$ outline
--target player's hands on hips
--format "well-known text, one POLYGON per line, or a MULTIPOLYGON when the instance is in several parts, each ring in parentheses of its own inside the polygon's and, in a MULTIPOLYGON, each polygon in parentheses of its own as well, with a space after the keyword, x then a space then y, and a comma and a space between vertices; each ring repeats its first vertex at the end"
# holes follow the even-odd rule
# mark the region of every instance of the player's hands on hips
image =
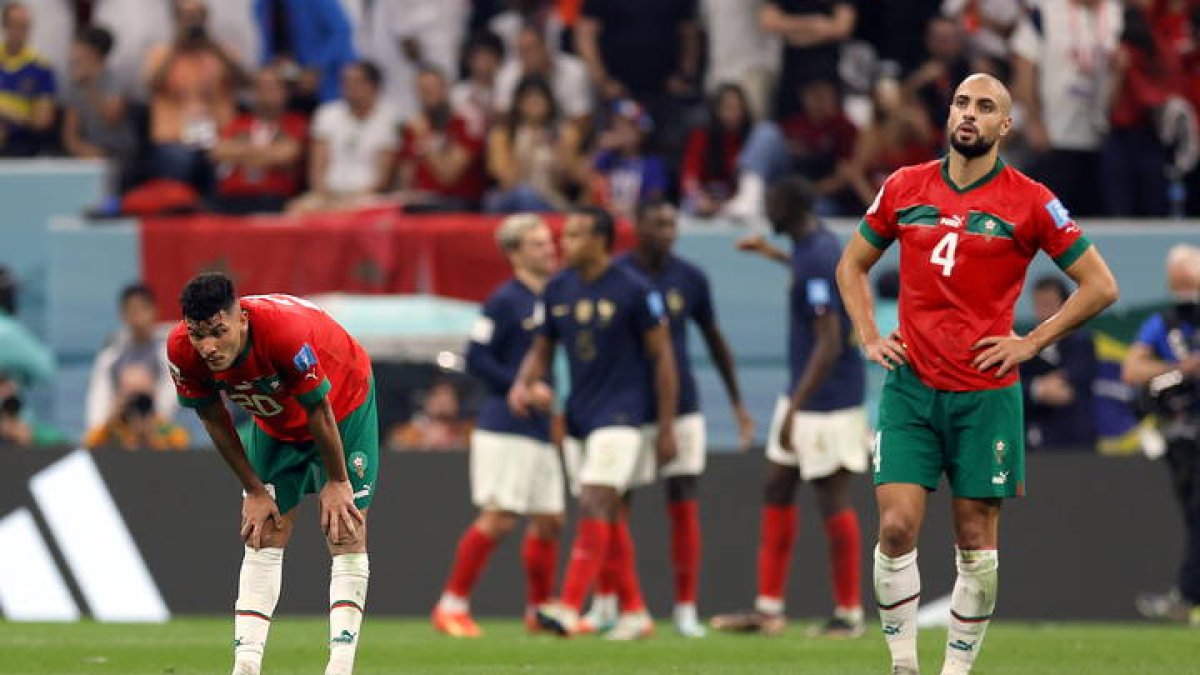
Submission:
POLYGON ((906 363, 906 346, 896 332, 886 337, 882 337, 863 345, 863 353, 865 358, 882 366, 889 370, 893 370, 897 367, 906 363))
POLYGON ((518 381, 513 384, 509 391, 507 398, 508 407, 512 413, 518 417, 526 417, 529 413, 529 408, 531 397, 529 389, 524 383, 518 381))
POLYGON ((262 548, 265 531, 269 520, 277 528, 281 526, 281 516, 274 498, 264 489, 257 492, 249 492, 245 495, 243 503, 241 529, 240 533, 242 539, 246 545, 255 550, 262 548))
POLYGON ((656 455, 657 461, 660 466, 667 464, 677 456, 677 448, 675 436, 673 429, 659 425, 660 430, 656 438, 656 455))
POLYGON ((349 480, 342 481, 328 480, 320 492, 319 497, 322 529, 331 543, 336 544, 352 543, 359 535, 360 528, 364 521, 363 515, 354 504, 353 489, 349 480))
POLYGON ((743 404, 739 404, 734 407, 734 415, 738 428, 738 448, 741 453, 748 450, 753 442, 756 429, 756 423, 743 404))
POLYGON ((973 365, 981 372, 992 368, 996 368, 994 376, 998 378, 1005 376, 1011 370, 1020 364, 1033 358, 1040 350, 1033 341, 1023 337, 1012 334, 1008 336, 992 336, 981 339, 974 345, 973 349, 982 351, 978 353, 973 361, 973 365))
POLYGON ((548 412, 552 410, 554 402, 554 393, 552 388, 544 382, 539 381, 528 388, 528 397, 529 405, 538 410, 544 412, 548 412))

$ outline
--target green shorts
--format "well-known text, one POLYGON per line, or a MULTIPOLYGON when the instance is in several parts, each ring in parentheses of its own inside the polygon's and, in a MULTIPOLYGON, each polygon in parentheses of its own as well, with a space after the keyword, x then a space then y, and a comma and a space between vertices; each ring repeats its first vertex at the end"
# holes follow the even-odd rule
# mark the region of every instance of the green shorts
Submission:
MULTIPOLYGON (((285 514, 297 505, 304 495, 318 492, 325 484, 327 477, 323 461, 314 441, 287 442, 276 439, 263 432, 256 423, 241 435, 249 460, 258 477, 266 484, 273 486, 275 501, 281 514, 285 514)), ((376 489, 379 450, 377 414, 373 379, 365 400, 338 423, 348 474, 354 493, 356 507, 363 510, 370 505, 376 489)))
POLYGON ((943 471, 947 476, 953 496, 978 499, 1023 496, 1025 492, 1023 398, 1019 383, 1000 389, 958 392, 936 390, 924 384, 907 365, 888 372, 880 401, 879 421, 873 452, 875 484, 900 483, 918 484, 930 490, 936 489, 943 471))

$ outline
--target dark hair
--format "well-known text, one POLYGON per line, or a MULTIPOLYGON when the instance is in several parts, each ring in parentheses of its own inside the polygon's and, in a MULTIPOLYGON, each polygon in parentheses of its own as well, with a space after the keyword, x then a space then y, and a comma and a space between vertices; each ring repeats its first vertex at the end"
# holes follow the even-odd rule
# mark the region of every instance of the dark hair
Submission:
POLYGON ((143 283, 138 282, 129 284, 123 288, 119 296, 119 306, 123 308, 130 299, 137 297, 144 299, 151 304, 155 304, 156 298, 151 288, 143 283))
POLYGON ((383 79, 383 75, 381 69, 374 62, 363 59, 350 62, 349 66, 358 68, 371 85, 377 89, 382 85, 383 79))
POLYGON ((731 133, 736 137, 739 146, 747 138, 753 123, 746 93, 740 85, 733 83, 725 83, 720 85, 710 100, 708 133, 704 157, 702 177, 706 179, 733 178, 727 176, 729 163, 725 155, 725 139, 731 133), (731 93, 738 97, 745 117, 740 126, 731 132, 722 125, 719 115, 720 102, 725 95, 731 93))
POLYGON ((550 84, 542 77, 535 75, 527 75, 520 80, 514 93, 507 121, 507 130, 510 142, 515 138, 517 129, 520 125, 520 102, 525 95, 535 91, 542 94, 547 100, 549 109, 547 123, 556 132, 559 118, 559 107, 550 84))
POLYGON ((878 274, 875 280, 875 293, 879 298, 884 299, 895 300, 899 298, 900 292, 900 278, 899 269, 895 267, 888 267, 881 270, 878 274))
POLYGON ((1060 276, 1049 274, 1038 278, 1035 282, 1033 288, 1034 292, 1039 292, 1049 290, 1055 291, 1061 301, 1065 302, 1070 294, 1069 288, 1064 280, 1060 276))
POLYGON ((636 220, 639 222, 649 215, 653 211, 663 207, 674 206, 673 202, 661 196, 652 196, 638 202, 635 212, 636 220))
POLYGON ((603 209, 596 207, 585 207, 573 211, 578 215, 586 216, 592 219, 592 233, 605 239, 606 250, 611 251, 614 245, 616 232, 615 221, 611 213, 603 209))
POLYGON ((232 308, 236 300, 234 286, 229 277, 221 273, 206 273, 195 277, 186 284, 180 296, 180 302, 184 318, 195 321, 204 321, 223 310, 232 308))
POLYGON ((497 56, 498 60, 503 62, 505 55, 505 46, 503 42, 496 34, 489 30, 482 29, 473 33, 462 49, 460 63, 460 71, 464 77, 469 76, 469 62, 473 54, 478 51, 490 51, 497 56))
POLYGON ((99 57, 102 60, 106 59, 113 47, 114 39, 111 32, 105 28, 100 26, 89 26, 82 29, 74 38, 77 43, 84 45, 93 50, 99 57))
POLYGON ((816 199, 816 190, 810 181, 798 175, 790 175, 773 183, 768 193, 767 198, 769 203, 773 202, 779 204, 779 210, 771 214, 777 214, 781 221, 771 223, 777 231, 783 231, 808 218, 812 212, 816 199))

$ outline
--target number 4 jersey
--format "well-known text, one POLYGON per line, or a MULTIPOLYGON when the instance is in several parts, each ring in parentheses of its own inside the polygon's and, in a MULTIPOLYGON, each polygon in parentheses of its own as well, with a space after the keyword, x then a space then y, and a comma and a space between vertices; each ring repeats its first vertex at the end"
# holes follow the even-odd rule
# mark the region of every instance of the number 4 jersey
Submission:
POLYGON ((994 371, 980 372, 971 364, 978 353, 973 347, 983 337, 1008 335, 1012 331, 1014 307, 1023 286, 1028 265, 1039 250, 1043 250, 1064 270, 1074 263, 1091 245, 1061 203, 1047 188, 998 160, 992 171, 971 185, 959 188, 950 181, 945 160, 906 167, 895 172, 886 181, 859 227, 859 233, 876 248, 885 249, 894 240, 900 241, 900 331, 912 369, 925 384, 938 390, 963 391, 991 389, 1010 385, 1019 378, 1015 368, 1003 378, 995 378, 994 371))
POLYGON ((172 331, 168 340, 170 368, 180 402, 185 406, 195 408, 218 399, 221 393, 253 415, 258 426, 269 435, 286 443, 312 440, 308 429, 306 408, 327 396, 339 422, 365 401, 369 388, 370 362, 365 350, 329 315, 308 301, 286 295, 245 296, 239 301, 249 323, 248 341, 243 352, 230 369, 218 372, 211 371, 189 340, 186 324, 181 321, 172 331))

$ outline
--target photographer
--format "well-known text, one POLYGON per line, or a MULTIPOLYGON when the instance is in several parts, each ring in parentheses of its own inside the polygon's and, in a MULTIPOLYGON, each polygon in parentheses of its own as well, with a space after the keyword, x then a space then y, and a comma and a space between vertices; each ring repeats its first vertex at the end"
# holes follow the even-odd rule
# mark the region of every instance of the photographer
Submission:
POLYGON ((1200 249, 1186 245, 1177 245, 1169 252, 1166 262, 1167 281, 1173 304, 1166 311, 1150 316, 1142 326, 1122 365, 1122 380, 1131 385, 1145 388, 1146 408, 1159 418, 1161 432, 1166 443, 1166 457, 1176 495, 1184 512, 1185 532, 1184 558, 1180 569, 1177 588, 1163 595, 1142 595, 1136 600, 1139 611, 1148 618, 1188 620, 1200 625, 1200 513, 1200 392, 1197 388, 1200 373, 1200 249))
POLYGON ((66 438, 55 429, 32 420, 25 407, 18 381, 0 370, 0 446, 13 446, 28 448, 62 444, 66 442, 66 438))
POLYGON ((154 409, 155 378, 150 369, 138 362, 128 362, 118 373, 119 404, 106 422, 88 431, 83 440, 83 446, 89 449, 108 448, 128 450, 186 450, 189 446, 189 436, 183 428, 157 414, 154 409))

